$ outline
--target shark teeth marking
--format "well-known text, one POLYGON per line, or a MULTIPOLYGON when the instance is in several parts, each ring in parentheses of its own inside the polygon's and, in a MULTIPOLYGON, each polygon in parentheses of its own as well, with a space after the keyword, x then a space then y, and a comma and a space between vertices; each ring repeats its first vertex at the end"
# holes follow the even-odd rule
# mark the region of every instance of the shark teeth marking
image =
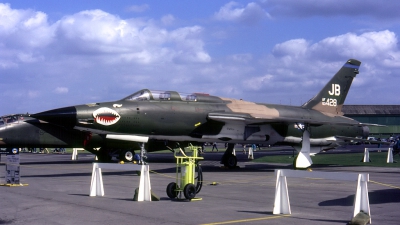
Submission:
POLYGON ((98 109, 93 112, 93 116, 96 122, 99 124, 107 126, 112 125, 118 122, 121 117, 120 116, 115 110, 105 107, 103 107, 98 109))

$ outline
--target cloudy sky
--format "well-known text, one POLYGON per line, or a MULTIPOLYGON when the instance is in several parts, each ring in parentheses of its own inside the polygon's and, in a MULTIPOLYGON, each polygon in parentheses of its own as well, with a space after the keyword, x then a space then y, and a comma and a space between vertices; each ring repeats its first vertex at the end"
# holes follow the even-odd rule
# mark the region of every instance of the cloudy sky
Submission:
POLYGON ((201 92, 224 97, 241 98, 249 101, 295 105, 300 105, 314 96, 348 59, 353 58, 362 61, 360 74, 356 77, 345 104, 400 104, 400 53, 398 37, 400 33, 400 1, 394 0, 381 1, 371 0, 330 0, 320 1, 310 0, 196 1, 154 0, 140 1, 124 0, 114 1, 88 0, 82 1, 14 0, 9 2, 0 0, 0 115, 15 113, 34 113, 60 107, 87 103, 117 100, 143 88, 158 90, 174 90, 182 92, 201 92))

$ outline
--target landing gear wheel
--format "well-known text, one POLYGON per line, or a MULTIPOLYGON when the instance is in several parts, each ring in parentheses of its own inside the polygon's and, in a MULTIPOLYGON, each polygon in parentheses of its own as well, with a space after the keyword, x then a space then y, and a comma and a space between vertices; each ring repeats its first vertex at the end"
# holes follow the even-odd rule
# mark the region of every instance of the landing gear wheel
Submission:
POLYGON ((294 158, 293 163, 293 168, 294 170, 299 169, 296 167, 296 163, 297 161, 298 156, 297 154, 294 158))
POLYGON ((166 190, 167 196, 172 199, 176 198, 177 196, 177 192, 174 190, 178 189, 178 185, 174 182, 172 182, 168 184, 166 190))
POLYGON ((198 163, 197 166, 196 165, 195 170, 197 170, 197 176, 195 177, 196 187, 196 194, 199 193, 202 187, 203 183, 203 178, 202 169, 200 165, 198 163))
POLYGON ((237 164, 237 157, 233 155, 231 155, 225 160, 224 165, 224 166, 230 168, 230 169, 235 168, 236 168, 237 164))
POLYGON ((190 184, 187 184, 184 188, 183 193, 184 191, 184 195, 186 199, 193 199, 196 195, 196 188, 194 184, 188 183, 190 184))
POLYGON ((98 159, 99 162, 110 162, 112 158, 108 153, 107 151, 103 151, 100 149, 96 155, 98 159))
POLYGON ((134 152, 130 150, 125 150, 127 151, 123 151, 120 157, 120 159, 128 162, 132 162, 134 158, 134 152))

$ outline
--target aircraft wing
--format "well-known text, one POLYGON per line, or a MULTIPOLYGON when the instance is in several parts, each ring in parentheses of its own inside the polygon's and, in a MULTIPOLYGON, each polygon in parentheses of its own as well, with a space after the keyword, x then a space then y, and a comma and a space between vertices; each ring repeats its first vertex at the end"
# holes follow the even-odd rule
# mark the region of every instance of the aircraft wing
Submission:
MULTIPOLYGON (((319 120, 303 118, 285 117, 273 117, 269 118, 264 116, 256 117, 246 114, 240 114, 218 113, 208 113, 208 119, 227 123, 238 122, 242 122, 247 125, 259 125, 263 124, 282 123, 288 124, 293 123, 299 123, 308 124, 312 126, 318 126, 326 124, 344 125, 359 126, 371 126, 372 124, 368 124, 360 123, 356 121, 335 121, 319 120)), ((383 126, 381 125, 373 124, 377 126, 383 126)))

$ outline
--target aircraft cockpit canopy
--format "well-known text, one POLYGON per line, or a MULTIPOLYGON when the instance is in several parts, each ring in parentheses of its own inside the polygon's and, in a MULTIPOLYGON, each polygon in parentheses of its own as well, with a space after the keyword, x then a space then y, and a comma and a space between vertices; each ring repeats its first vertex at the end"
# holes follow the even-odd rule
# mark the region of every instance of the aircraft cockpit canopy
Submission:
POLYGON ((150 97, 151 95, 149 90, 143 89, 145 90, 142 90, 131 95, 124 99, 124 100, 135 101, 141 101, 150 100, 150 97))
POLYGON ((172 91, 163 91, 153 90, 143 89, 125 98, 124 100, 131 101, 146 101, 150 100, 161 101, 189 101, 194 102, 199 101, 214 102, 218 100, 220 101, 219 98, 214 97, 207 94, 199 93, 184 93, 172 91))

